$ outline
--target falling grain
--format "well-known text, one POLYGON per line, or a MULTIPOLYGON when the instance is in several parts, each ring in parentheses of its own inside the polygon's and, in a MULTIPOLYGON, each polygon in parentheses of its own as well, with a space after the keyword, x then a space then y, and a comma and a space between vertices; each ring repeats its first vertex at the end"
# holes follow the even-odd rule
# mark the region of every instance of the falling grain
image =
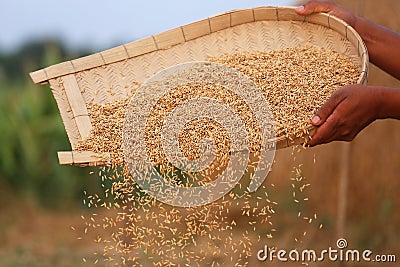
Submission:
MULTIPOLYGON (((157 201, 148 195, 136 184, 124 161, 124 152, 122 148, 122 131, 132 92, 128 97, 100 105, 92 103, 88 105, 89 115, 93 126, 89 136, 77 144, 73 149, 80 151, 91 151, 101 154, 106 152, 110 154, 112 166, 103 168, 99 173, 104 190, 104 196, 95 195, 91 196, 84 192, 85 197, 84 202, 88 207, 100 207, 109 212, 113 212, 112 216, 81 218, 86 222, 85 233, 99 227, 112 232, 111 237, 97 237, 96 243, 104 245, 104 261, 108 264, 142 266, 140 262, 149 261, 155 266, 176 266, 178 261, 183 266, 199 266, 207 262, 211 265, 219 266, 221 257, 227 260, 220 266, 248 266, 248 260, 253 254, 251 240, 260 239, 260 234, 270 240, 276 230, 273 225, 272 220, 277 202, 269 199, 267 191, 276 186, 261 187, 255 201, 253 196, 240 184, 227 195, 217 201, 202 207, 180 208, 171 207, 157 201)), ((356 83, 360 71, 344 56, 330 50, 320 50, 307 48, 293 48, 270 52, 243 52, 208 58, 212 62, 219 63, 232 67, 248 76, 261 90, 274 116, 277 136, 292 138, 308 135, 307 129, 314 113, 331 95, 336 89, 344 85, 356 83)), ((202 97, 210 97, 220 100, 237 113, 244 123, 248 132, 251 152, 256 155, 260 148, 260 132, 255 117, 245 102, 229 90, 217 84, 204 83, 200 81, 175 88, 160 99, 147 122, 146 146, 149 157, 154 164, 171 182, 187 186, 200 185, 214 180, 220 170, 224 169, 229 158, 230 142, 227 133, 221 126, 209 119, 201 119, 191 122, 179 135, 180 148, 188 159, 197 159, 201 153, 197 144, 205 136, 216 140, 217 148, 217 161, 200 175, 193 173, 184 174, 169 164, 162 150, 160 130, 167 115, 176 107, 190 99, 202 97), (183 183, 182 176, 187 180, 183 183)), ((301 174, 299 166, 294 172, 292 184, 294 202, 307 201, 307 197, 301 196, 309 185, 301 174)), ((310 223, 317 215, 306 217, 299 211, 297 215, 310 223)), ((113 95, 113 87, 107 90, 113 95)), ((138 172, 142 177, 147 174, 138 172)), ((254 168, 250 163, 248 169, 254 168)), ((303 242, 296 238, 297 243, 303 242)))

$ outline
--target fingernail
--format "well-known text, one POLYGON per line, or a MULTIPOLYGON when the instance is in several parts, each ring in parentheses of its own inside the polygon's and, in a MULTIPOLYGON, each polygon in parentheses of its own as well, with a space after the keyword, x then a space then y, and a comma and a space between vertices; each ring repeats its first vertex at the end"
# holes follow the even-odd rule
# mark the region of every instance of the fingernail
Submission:
POLYGON ((314 125, 318 125, 321 121, 320 117, 319 116, 315 116, 312 118, 312 122, 314 125))
POLYGON ((298 6, 296 9, 296 11, 300 12, 304 11, 304 6, 298 6))

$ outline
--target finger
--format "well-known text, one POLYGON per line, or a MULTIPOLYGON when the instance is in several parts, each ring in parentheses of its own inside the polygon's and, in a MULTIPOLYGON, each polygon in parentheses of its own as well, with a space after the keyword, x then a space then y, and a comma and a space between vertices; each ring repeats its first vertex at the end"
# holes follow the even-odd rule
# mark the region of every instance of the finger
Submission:
POLYGON ((333 3, 325 2, 314 1, 310 1, 305 4, 296 8, 296 12, 300 15, 309 15, 315 13, 321 12, 325 12, 327 13, 333 11, 334 7, 333 3))
POLYGON ((313 147, 319 145, 325 144, 330 142, 336 139, 337 132, 333 129, 333 132, 332 129, 329 127, 323 127, 325 124, 324 125, 318 128, 318 129, 312 137, 312 138, 307 144, 308 146, 313 147))
POLYGON ((308 145, 312 147, 318 145, 329 143, 337 138, 338 134, 339 126, 338 128, 339 121, 337 117, 337 112, 334 112, 317 130, 308 143, 308 145))
POLYGON ((343 92, 339 90, 334 92, 324 105, 319 108, 312 119, 312 124, 315 126, 321 126, 334 111, 339 104, 343 101, 344 97, 345 96, 341 93, 343 92))
POLYGON ((332 132, 329 127, 325 126, 327 124, 325 124, 320 127, 317 130, 310 140, 307 144, 308 146, 312 147, 323 144, 328 143, 329 140, 334 139, 334 137, 335 133, 332 132))

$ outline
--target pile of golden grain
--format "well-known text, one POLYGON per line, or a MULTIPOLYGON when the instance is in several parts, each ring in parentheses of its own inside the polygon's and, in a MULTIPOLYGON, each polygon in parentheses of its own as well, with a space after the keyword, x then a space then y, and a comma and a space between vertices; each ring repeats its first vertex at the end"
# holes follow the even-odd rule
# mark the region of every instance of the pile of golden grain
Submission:
MULTIPOLYGON (((250 257, 256 252, 253 242, 258 242, 263 238, 271 238, 274 231, 271 218, 275 212, 274 207, 277 203, 269 199, 268 193, 270 189, 263 186, 254 194, 249 194, 240 183, 227 195, 215 202, 201 207, 183 208, 170 207, 155 200, 144 193, 134 181, 125 167, 116 168, 124 165, 124 154, 122 148, 122 132, 125 116, 130 99, 126 98, 102 105, 88 105, 93 128, 90 136, 78 144, 74 149, 82 151, 107 152, 111 154, 113 168, 104 169, 101 174, 104 186, 106 187, 105 196, 87 196, 86 203, 90 206, 112 210, 111 215, 102 217, 96 216, 86 220, 87 227, 95 229, 101 227, 112 232, 109 237, 99 237, 96 242, 104 244, 103 258, 111 264, 127 264, 136 266, 147 266, 150 261, 155 266, 248 266, 250 257)), ((313 114, 330 96, 334 90, 343 85, 356 83, 360 70, 347 58, 332 51, 307 48, 292 48, 270 52, 243 52, 210 58, 209 61, 224 64, 234 68, 247 75, 262 90, 275 119, 277 136, 289 136, 303 131, 308 125, 313 114)), ((159 100, 146 125, 147 133, 146 141, 148 153, 155 166, 160 165, 160 171, 168 164, 162 152, 160 137, 160 126, 168 113, 175 107, 190 99, 202 96, 212 97, 229 104, 245 121, 254 153, 259 145, 258 129, 254 122, 254 116, 239 97, 219 85, 195 83, 177 87, 159 100)), ((185 128, 185 132, 179 133, 181 149, 188 158, 197 158, 200 153, 196 143, 207 134, 220 144, 217 152, 226 156, 229 150, 229 141, 223 129, 211 121, 203 119, 197 121, 185 128)), ((302 192, 309 184, 298 173, 296 177, 302 192)), ((226 162, 222 156, 218 164, 223 168, 226 162)), ((248 171, 243 178, 249 180, 252 172, 248 171)), ((313 216, 307 216, 307 220, 312 221, 313 216)))
MULTIPOLYGON (((338 53, 328 50, 319 50, 308 48, 290 48, 271 52, 243 52, 210 58, 209 61, 224 64, 234 68, 247 75, 263 92, 275 119, 277 136, 289 136, 303 131, 310 123, 310 119, 316 110, 329 98, 333 91, 344 85, 356 83, 359 76, 359 70, 348 58, 338 53)), ((126 110, 131 98, 126 98, 102 105, 93 104, 88 106, 93 128, 89 137, 78 144, 74 149, 79 151, 110 152, 113 165, 124 165, 122 146, 122 131, 126 110)), ((180 87, 175 89, 158 101, 158 105, 149 119, 148 129, 155 129, 165 119, 165 115, 175 107, 187 100, 202 96, 208 96, 232 104, 232 108, 240 115, 254 118, 250 111, 238 96, 220 86, 200 83, 180 87)), ((149 147, 149 152, 157 163, 160 152, 160 145, 149 147)), ((148 137, 156 140, 159 136, 159 132, 148 130, 148 137)), ((250 125, 249 136, 254 136, 255 127, 250 125)), ((194 143, 192 139, 188 138, 181 144, 187 144, 194 143)), ((199 153, 193 149, 192 153, 199 153)))

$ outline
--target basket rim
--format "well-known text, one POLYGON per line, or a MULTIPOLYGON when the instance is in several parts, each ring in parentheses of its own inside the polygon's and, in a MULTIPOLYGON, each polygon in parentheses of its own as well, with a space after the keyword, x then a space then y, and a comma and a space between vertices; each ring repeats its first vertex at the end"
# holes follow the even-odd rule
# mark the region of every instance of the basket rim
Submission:
POLYGON ((50 66, 30 73, 30 77, 34 83, 48 83, 49 80, 63 76, 76 73, 98 67, 141 56, 153 52, 161 50, 167 50, 172 47, 213 33, 243 24, 264 21, 295 21, 306 22, 324 26, 337 32, 347 39, 356 47, 361 59, 361 70, 358 84, 364 84, 367 82, 369 58, 367 48, 364 42, 357 32, 348 24, 344 21, 330 14, 324 13, 317 13, 307 16, 298 15, 295 11, 295 7, 279 6, 261 6, 261 7, 232 10, 211 17, 178 27, 170 30, 119 46, 83 57, 67 61, 50 66), (226 21, 225 25, 217 25, 217 21, 222 19, 226 21))

